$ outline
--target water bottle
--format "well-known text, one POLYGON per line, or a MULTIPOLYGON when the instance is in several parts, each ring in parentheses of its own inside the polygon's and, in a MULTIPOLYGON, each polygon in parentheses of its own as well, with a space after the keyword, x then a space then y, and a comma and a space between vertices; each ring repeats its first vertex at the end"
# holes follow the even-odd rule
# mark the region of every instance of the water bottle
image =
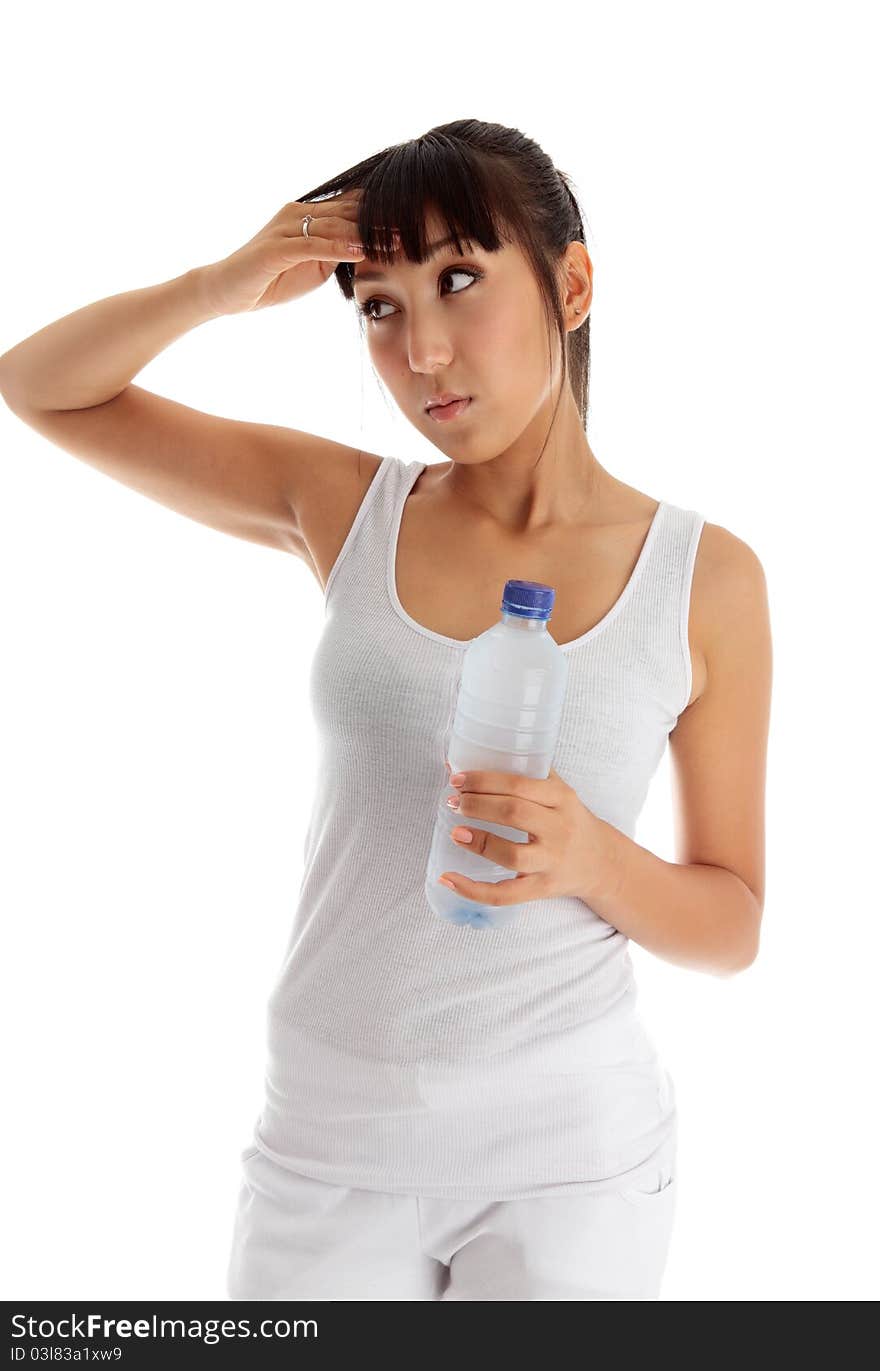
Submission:
MULTIPOLYGON (((470 642, 464 653, 457 701, 447 745, 447 757, 453 771, 490 770, 546 779, 553 763, 570 662, 546 629, 555 599, 555 589, 542 583, 513 579, 505 581, 499 622, 470 642)), ((465 819, 446 804, 448 785, 439 797, 424 889, 433 912, 454 923, 499 930, 511 924, 523 908, 523 902, 492 908, 439 884, 438 877, 445 871, 458 871, 481 883, 512 879, 517 873, 467 849, 450 837, 452 828, 467 822, 511 841, 529 842, 528 833, 481 818, 465 819)))

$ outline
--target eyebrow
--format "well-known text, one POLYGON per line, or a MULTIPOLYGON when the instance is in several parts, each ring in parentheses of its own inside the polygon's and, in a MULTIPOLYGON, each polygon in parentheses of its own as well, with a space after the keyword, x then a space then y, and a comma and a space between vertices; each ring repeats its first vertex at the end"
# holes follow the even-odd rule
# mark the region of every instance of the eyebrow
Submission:
MULTIPOLYGON (((352 275, 354 283, 374 281, 385 279, 386 273, 379 271, 370 271, 352 275)), ((427 251, 427 258, 431 259, 444 247, 455 242, 455 236, 449 236, 428 246, 427 251)))

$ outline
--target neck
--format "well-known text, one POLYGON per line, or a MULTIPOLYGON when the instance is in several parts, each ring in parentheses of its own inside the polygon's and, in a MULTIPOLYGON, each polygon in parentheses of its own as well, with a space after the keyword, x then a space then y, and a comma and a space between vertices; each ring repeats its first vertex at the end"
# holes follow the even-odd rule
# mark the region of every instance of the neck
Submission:
POLYGON ((479 462, 453 461, 440 479, 441 488, 459 503, 463 502, 513 536, 535 534, 548 527, 597 521, 615 482, 593 454, 571 391, 567 388, 543 452, 538 458, 553 406, 543 407, 511 447, 493 458, 479 462))

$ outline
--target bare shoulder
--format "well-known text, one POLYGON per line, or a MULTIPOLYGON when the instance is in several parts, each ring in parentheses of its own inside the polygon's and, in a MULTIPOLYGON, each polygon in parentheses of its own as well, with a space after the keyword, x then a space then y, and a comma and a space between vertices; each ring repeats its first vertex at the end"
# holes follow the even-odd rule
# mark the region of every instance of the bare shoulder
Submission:
POLYGON ((765 886, 764 827, 766 769, 772 686, 772 648, 766 579, 760 559, 748 544, 720 525, 705 524, 694 570, 692 619, 706 666, 701 692, 682 712, 670 736, 674 794, 677 862, 722 867, 737 876, 753 898, 739 906, 733 926, 718 933, 729 938, 730 967, 745 968, 757 955, 765 886))
POLYGON ((718 662, 722 653, 729 654, 738 637, 756 639, 769 635, 768 595, 765 572, 761 560, 750 545, 727 528, 707 521, 704 525, 698 546, 693 575, 689 627, 694 663, 694 691, 690 705, 704 692, 710 678, 713 660, 718 662))
POLYGON ((384 460, 380 455, 352 448, 340 443, 327 442, 321 460, 299 468, 297 475, 297 488, 291 495, 304 560, 323 589, 365 495, 384 460))
POLYGON ((756 599, 766 592, 766 580, 763 566, 753 547, 723 526, 706 522, 703 529, 694 570, 694 586, 704 607, 710 611, 706 618, 707 629, 717 622, 715 610, 732 609, 746 601, 755 609, 756 599))

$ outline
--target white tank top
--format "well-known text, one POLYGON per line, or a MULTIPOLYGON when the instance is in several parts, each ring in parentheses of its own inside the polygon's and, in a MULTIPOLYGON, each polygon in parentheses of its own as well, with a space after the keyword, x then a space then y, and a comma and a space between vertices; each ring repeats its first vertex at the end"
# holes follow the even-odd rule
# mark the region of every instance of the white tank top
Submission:
MULTIPOLYGON (((675 1149, 677 1123, 674 1085, 640 1019, 627 937, 576 896, 530 900, 515 925, 499 932, 452 924, 432 912, 423 890, 436 808, 448 788, 445 751, 466 643, 434 632, 413 621, 396 597, 396 544, 404 502, 426 463, 385 457, 373 477, 326 583, 326 620, 313 658, 309 689, 319 744, 316 796, 304 847, 304 871, 291 936, 267 1007, 268 1055, 263 1103, 253 1143, 275 1162, 307 1176, 346 1186, 437 1197, 509 1199, 607 1190, 630 1183, 675 1149)), ((632 837, 645 795, 692 685, 687 629, 692 574, 703 518, 661 501, 625 591, 597 625, 562 647, 571 661, 554 768, 595 814, 632 837)))

